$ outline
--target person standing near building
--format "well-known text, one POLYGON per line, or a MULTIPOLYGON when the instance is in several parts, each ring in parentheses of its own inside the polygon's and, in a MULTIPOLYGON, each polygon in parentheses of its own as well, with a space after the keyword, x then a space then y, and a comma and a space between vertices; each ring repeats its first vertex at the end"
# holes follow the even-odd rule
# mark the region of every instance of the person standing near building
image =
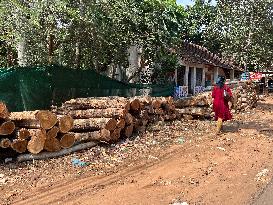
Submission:
POLYGON ((232 93, 231 90, 225 83, 226 80, 224 76, 218 76, 218 78, 216 84, 213 89, 212 93, 213 103, 213 110, 215 114, 215 121, 217 121, 217 133, 215 134, 220 134, 222 130, 223 124, 224 121, 231 120, 232 118, 232 114, 231 114, 228 102, 230 101, 232 97, 232 93))

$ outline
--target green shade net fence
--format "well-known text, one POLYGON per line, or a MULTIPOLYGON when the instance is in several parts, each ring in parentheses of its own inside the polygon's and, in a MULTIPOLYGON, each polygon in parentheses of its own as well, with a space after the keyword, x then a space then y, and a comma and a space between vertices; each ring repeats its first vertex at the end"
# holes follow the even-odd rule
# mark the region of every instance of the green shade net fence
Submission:
POLYGON ((30 67, 8 68, 0 69, 0 100, 6 103, 10 111, 18 111, 42 109, 50 109, 50 105, 61 105, 61 103, 72 98, 85 97, 121 96, 126 97, 130 97, 142 95, 145 90, 149 90, 149 95, 154 96, 171 96, 173 93, 174 85, 150 85, 128 84, 121 82, 99 74, 93 70, 79 70, 58 66, 45 66, 43 67, 30 67))

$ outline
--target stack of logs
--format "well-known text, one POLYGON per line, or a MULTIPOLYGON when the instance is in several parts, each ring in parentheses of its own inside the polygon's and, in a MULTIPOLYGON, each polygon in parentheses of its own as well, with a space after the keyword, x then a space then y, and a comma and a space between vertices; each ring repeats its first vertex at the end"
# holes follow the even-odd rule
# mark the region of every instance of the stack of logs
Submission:
POLYGON ((18 153, 23 153, 27 151, 34 154, 38 154, 43 150, 50 151, 52 152, 61 150, 62 148, 66 148, 71 147, 74 143, 75 139, 74 135, 69 132, 73 125, 73 119, 69 116, 59 116, 47 110, 37 111, 13 112, 9 113, 4 103, 0 103, 0 114, 2 123, 0 127, 0 148, 12 149, 18 153))
MULTIPOLYGON (((211 92, 206 92, 199 95, 188 98, 180 99, 175 101, 175 106, 177 111, 180 115, 181 118, 190 119, 203 117, 212 117, 214 114, 212 108, 212 103, 213 101, 211 96, 211 92)), ((255 85, 251 81, 247 81, 239 84, 236 88, 232 89, 233 97, 233 102, 230 102, 230 107, 232 108, 232 112, 242 112, 251 108, 256 107, 258 98, 255 85)))
POLYGON ((234 96, 234 108, 236 112, 244 111, 245 110, 250 109, 257 106, 258 98, 256 86, 250 81, 246 81, 244 84, 240 85, 235 89, 233 90, 234 96))
POLYGON ((74 120, 74 125, 71 132, 74 132, 76 141, 86 142, 95 140, 99 141, 116 142, 121 136, 127 138, 132 136, 133 132, 141 132, 145 131, 147 124, 153 122, 160 120, 171 120, 176 118, 175 109, 172 98, 153 98, 146 96, 148 97, 123 98, 125 97, 108 97, 86 98, 80 98, 67 101, 60 107, 53 108, 53 112, 59 115, 70 115, 74 120))

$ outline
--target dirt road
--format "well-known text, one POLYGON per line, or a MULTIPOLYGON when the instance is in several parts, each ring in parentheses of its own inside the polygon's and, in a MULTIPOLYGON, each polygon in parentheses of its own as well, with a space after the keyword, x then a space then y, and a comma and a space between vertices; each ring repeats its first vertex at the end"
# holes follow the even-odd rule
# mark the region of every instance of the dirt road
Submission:
MULTIPOLYGON (((233 121, 226 124, 224 133, 220 136, 214 136, 214 123, 207 121, 176 122, 171 124, 161 125, 156 129, 152 128, 148 133, 153 136, 152 147, 146 150, 136 146, 133 152, 129 146, 121 150, 128 154, 123 162, 115 164, 114 168, 103 168, 104 172, 100 175, 94 174, 94 169, 90 166, 82 168, 74 168, 66 161, 60 167, 61 159, 57 161, 38 162, 41 164, 30 164, 20 168, 29 170, 33 169, 32 174, 23 176, 23 171, 9 174, 10 178, 17 176, 24 178, 24 183, 16 179, 2 187, 0 191, 4 204, 25 204, 29 205, 56 204, 93 204, 105 204, 109 205, 120 204, 128 205, 133 204, 171 204, 175 202, 186 202, 190 204, 211 204, 215 205, 234 204, 251 204, 271 180, 273 173, 273 133, 269 128, 273 128, 273 99, 269 98, 265 101, 261 102, 257 108, 245 113, 236 115, 233 121), (72 172, 82 173, 76 175, 72 172)), ((7 169, 3 169, 3 173, 7 174, 7 169)), ((86 152, 81 155, 87 157, 86 152)))

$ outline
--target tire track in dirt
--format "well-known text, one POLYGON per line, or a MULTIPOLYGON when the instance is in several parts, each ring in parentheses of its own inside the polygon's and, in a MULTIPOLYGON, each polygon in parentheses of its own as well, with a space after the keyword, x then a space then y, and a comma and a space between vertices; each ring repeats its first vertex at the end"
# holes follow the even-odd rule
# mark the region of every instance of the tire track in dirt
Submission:
POLYGON ((148 162, 144 162, 140 165, 135 166, 129 169, 127 168, 123 170, 109 176, 98 176, 100 177, 92 176, 88 176, 81 179, 77 179, 73 182, 65 180, 56 185, 55 184, 49 188, 48 186, 41 187, 36 191, 31 191, 31 195, 25 196, 20 200, 15 201, 11 204, 22 205, 36 205, 53 204, 66 199, 66 200, 72 197, 80 196, 82 194, 89 192, 93 190, 97 190, 115 183, 130 176, 139 174, 140 170, 146 170, 151 167, 159 165, 170 158, 182 157, 180 156, 182 155, 176 156, 186 149, 183 147, 179 147, 167 153, 160 157, 160 161, 155 162, 155 161, 147 163, 148 162), (95 183, 90 183, 90 181, 95 181, 95 183))

